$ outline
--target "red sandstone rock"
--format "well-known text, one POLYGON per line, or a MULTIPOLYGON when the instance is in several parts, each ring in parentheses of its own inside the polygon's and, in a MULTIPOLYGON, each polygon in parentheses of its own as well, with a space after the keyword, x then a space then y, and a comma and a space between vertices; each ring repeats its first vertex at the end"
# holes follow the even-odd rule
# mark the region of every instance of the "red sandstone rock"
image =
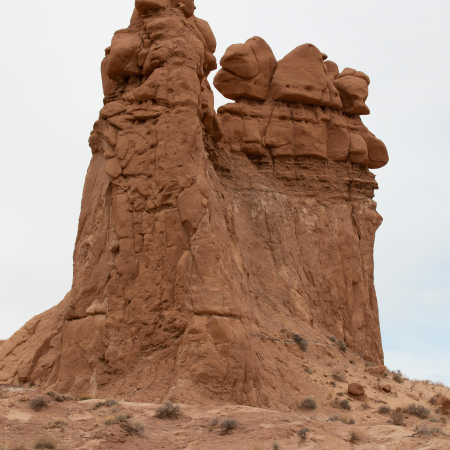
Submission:
POLYGON ((366 367, 364 371, 374 375, 378 375, 381 374, 387 370, 386 366, 379 365, 379 366, 366 367))
POLYGON ((368 86, 370 83, 369 77, 362 72, 357 72, 356 70, 347 68, 335 78, 334 83, 339 92, 343 105, 343 109, 346 113, 351 114, 365 115, 371 113, 365 102, 368 96, 368 86))
POLYGON ((392 390, 392 386, 388 384, 383 386, 383 390, 387 393, 390 393, 392 390))
MULTIPOLYGON (((268 99, 270 83, 277 64, 276 60, 271 49, 265 41, 259 37, 253 37, 244 44, 249 46, 253 52, 259 67, 259 73, 252 78, 246 79, 236 75, 225 68, 221 69, 216 75, 214 81, 214 85, 219 92, 227 98, 234 100, 240 98, 245 98, 255 100, 264 100, 268 99)), ((253 58, 247 56, 247 59, 241 59, 241 73, 248 75, 255 72, 255 68, 253 58), (244 66, 246 62, 248 66, 244 66)))
MULTIPOLYGON (((166 3, 156 14, 140 5, 130 27, 117 33, 102 65, 105 103, 89 139, 93 154, 86 178, 74 255, 73 288, 59 305, 31 320, 0 347, 0 381, 12 383, 35 381, 49 390, 99 396, 130 395, 150 401, 173 398, 180 402, 231 402, 266 407, 293 406, 305 381, 297 375, 303 366, 300 351, 285 337, 286 333, 299 333, 310 341, 327 332, 342 338, 353 352, 363 353, 381 365, 383 358, 373 274, 373 249, 375 233, 382 220, 372 199, 377 185, 367 166, 381 164, 386 160, 378 140, 363 126, 360 118, 336 110, 322 54, 311 47, 302 50, 300 60, 312 62, 312 73, 320 74, 318 82, 303 66, 295 103, 269 98, 269 88, 277 63, 268 45, 260 38, 250 39, 225 63, 238 74, 251 77, 256 71, 250 48, 261 71, 248 80, 222 68, 214 83, 228 98, 247 99, 214 111, 214 99, 206 77, 214 65, 215 39, 207 23, 193 17, 194 1, 166 3), (305 95, 308 80, 317 85, 310 96, 305 95), (280 359, 283 363, 283 378, 278 377, 280 359), (316 105, 301 104, 305 97, 316 105)), ((288 78, 299 62, 286 58, 277 80, 288 78)), ((369 83, 362 75, 352 71, 346 76, 369 83)), ((284 90, 280 98, 288 98, 293 92, 284 90)), ((329 351, 317 346, 316 352, 329 351)))
POLYGON ((443 414, 447 415, 450 414, 450 400, 446 398, 443 400, 442 407, 442 414, 443 414))
POLYGON ((357 383, 350 383, 348 387, 348 393, 352 395, 359 396, 361 396, 365 394, 365 392, 364 388, 361 384, 357 383))
POLYGON ((226 51, 220 62, 221 66, 238 77, 248 79, 256 77, 260 71, 259 65, 251 47, 247 44, 236 44, 229 47, 226 51))
POLYGON ((157 10, 163 8, 168 4, 165 0, 136 0, 135 2, 135 6, 137 11, 142 14, 146 14, 149 10, 157 10))

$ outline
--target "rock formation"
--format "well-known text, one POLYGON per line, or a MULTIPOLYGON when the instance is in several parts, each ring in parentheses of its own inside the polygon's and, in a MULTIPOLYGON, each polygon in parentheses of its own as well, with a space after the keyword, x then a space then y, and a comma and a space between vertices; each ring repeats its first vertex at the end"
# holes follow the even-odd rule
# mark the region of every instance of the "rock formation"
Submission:
POLYGON ((0 381, 11 383, 34 382, 49 390, 102 397, 120 395, 134 400, 218 403, 229 402, 268 407, 294 406, 297 392, 305 382, 303 363, 305 356, 291 336, 298 335, 310 342, 308 352, 327 356, 326 334, 335 334, 351 350, 380 365, 383 359, 373 272, 373 250, 375 233, 382 220, 372 199, 378 184, 368 168, 380 168, 388 162, 386 147, 363 126, 359 114, 367 114, 368 76, 353 69, 340 70, 311 44, 300 45, 278 64, 268 44, 258 36, 229 48, 221 60, 222 68, 215 77, 215 87, 234 102, 214 110, 214 96, 206 77, 217 67, 214 53, 217 44, 208 23, 194 16, 194 0, 137 0, 129 28, 116 32, 102 64, 104 104, 89 140, 93 155, 86 179, 74 255, 73 287, 60 304, 31 320, 0 347, 0 381))

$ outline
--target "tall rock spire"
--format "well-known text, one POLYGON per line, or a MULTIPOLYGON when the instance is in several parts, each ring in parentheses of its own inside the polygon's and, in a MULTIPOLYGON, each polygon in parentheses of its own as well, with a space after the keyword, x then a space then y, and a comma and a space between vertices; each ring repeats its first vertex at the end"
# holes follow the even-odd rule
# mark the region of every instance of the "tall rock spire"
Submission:
POLYGON ((216 87, 237 101, 215 112, 213 94, 206 77, 217 68, 214 52, 217 44, 208 23, 194 16, 194 1, 137 0, 129 28, 116 32, 102 64, 104 106, 88 140, 93 154, 86 178, 74 255, 73 288, 59 305, 31 320, 0 347, 0 382, 32 382, 54 391, 152 401, 169 399, 181 402, 232 402, 257 406, 294 405, 296 392, 307 382, 299 376, 305 357, 292 338, 295 333, 312 342, 308 351, 326 355, 327 347, 318 345, 329 331, 345 341, 350 349, 377 363, 383 360, 373 273, 373 249, 375 232, 382 220, 372 199, 377 184, 368 167, 382 166, 388 161, 384 145, 369 133, 355 113, 365 113, 364 77, 355 71, 332 76, 316 47, 298 48, 277 64, 268 44, 256 37, 230 50, 222 60, 224 67, 216 77, 216 87), (320 77, 311 77, 318 86, 310 89, 309 78, 291 86, 288 81, 297 71, 298 58, 306 65, 311 63, 320 77))

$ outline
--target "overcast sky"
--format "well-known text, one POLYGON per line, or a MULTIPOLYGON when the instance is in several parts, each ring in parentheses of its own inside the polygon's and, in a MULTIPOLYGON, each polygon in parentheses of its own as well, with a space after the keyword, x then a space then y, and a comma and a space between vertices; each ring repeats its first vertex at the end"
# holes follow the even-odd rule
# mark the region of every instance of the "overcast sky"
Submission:
MULTIPOLYGON (((375 274, 386 362, 390 369, 402 369, 410 377, 450 382, 450 192, 448 129, 450 30, 448 23, 450 8, 449 0, 324 0, 320 1, 286 0, 196 0, 197 16, 209 21, 218 40, 217 59, 221 57, 228 46, 258 35, 267 40, 278 60, 301 43, 312 42, 342 69, 349 67, 366 72, 371 78, 368 105, 373 113, 362 121, 387 144, 391 160, 388 166, 375 171, 380 187, 375 198, 384 221, 376 236, 375 274)), ((1 92, 0 141, 2 172, 0 179, 0 339, 8 338, 30 318, 58 303, 70 288, 72 279, 72 258, 84 179, 91 155, 87 140, 102 104, 100 64, 115 30, 128 26, 134 0, 79 0, 75 2, 22 0, 2 3, 0 17, 1 92)), ((216 106, 228 102, 216 92, 216 106)))

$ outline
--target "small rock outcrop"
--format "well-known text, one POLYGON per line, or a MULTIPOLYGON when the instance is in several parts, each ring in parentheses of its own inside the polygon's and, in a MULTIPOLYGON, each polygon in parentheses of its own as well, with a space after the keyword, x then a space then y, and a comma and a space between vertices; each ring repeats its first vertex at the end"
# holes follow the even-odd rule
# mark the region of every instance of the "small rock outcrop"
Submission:
POLYGON ((74 255, 73 287, 61 303, 31 320, 0 347, 0 382, 13 383, 33 382, 51 391, 104 397, 121 396, 132 400, 216 403, 228 402, 267 407, 295 407, 298 393, 310 382, 301 376, 308 351, 329 356, 328 346, 315 345, 330 333, 344 341, 349 350, 382 365, 383 355, 374 282, 373 252, 375 233, 382 221, 373 198, 377 183, 369 168, 380 168, 388 162, 386 147, 363 124, 359 115, 367 113, 368 76, 353 69, 340 70, 311 44, 299 46, 278 63, 267 43, 257 36, 227 49, 214 82, 219 91, 236 102, 220 107, 217 115, 208 76, 216 67, 216 38, 207 22, 196 17, 194 0, 136 0, 130 26, 115 33, 102 65, 104 105, 88 139, 93 155, 86 178, 74 255), (291 336, 302 336, 303 351, 291 336))
POLYGON ((364 388, 361 384, 357 383, 350 383, 348 387, 348 393, 355 396, 361 396, 365 394, 365 392, 364 388))

